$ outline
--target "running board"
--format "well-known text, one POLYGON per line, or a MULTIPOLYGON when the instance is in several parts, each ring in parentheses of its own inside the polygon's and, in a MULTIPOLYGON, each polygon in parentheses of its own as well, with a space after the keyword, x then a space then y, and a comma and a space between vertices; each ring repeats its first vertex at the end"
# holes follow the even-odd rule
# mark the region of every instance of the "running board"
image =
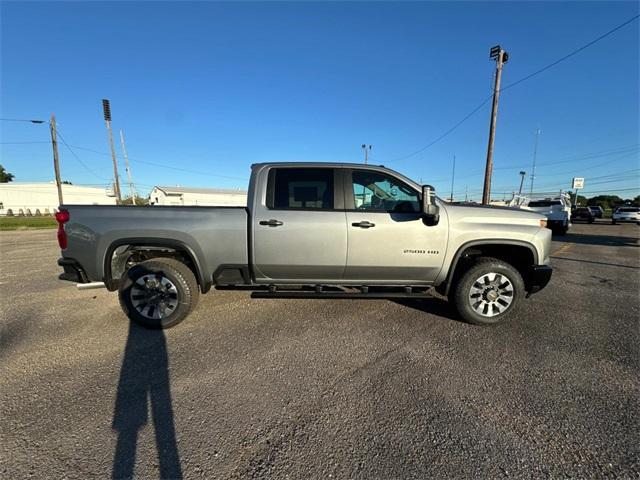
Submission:
POLYGON ((325 291, 318 292, 312 291, 279 291, 254 291, 251 295, 252 298, 262 298, 315 299, 381 299, 408 298, 427 299, 434 298, 432 294, 428 292, 400 292, 396 291, 382 292, 347 292, 325 291))

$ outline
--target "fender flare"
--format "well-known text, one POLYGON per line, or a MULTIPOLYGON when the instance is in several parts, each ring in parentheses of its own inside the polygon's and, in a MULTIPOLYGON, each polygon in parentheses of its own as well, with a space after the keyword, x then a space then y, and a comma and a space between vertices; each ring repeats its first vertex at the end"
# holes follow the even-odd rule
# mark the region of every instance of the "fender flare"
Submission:
POLYGON ((115 250, 119 247, 124 245, 166 247, 185 252, 189 257, 196 271, 195 273, 202 293, 207 293, 210 289, 212 285, 212 281, 204 276, 204 270, 198 257, 190 246, 180 240, 161 238, 135 237, 129 237, 127 238, 121 238, 111 243, 105 251, 103 262, 104 282, 108 290, 112 291, 117 288, 117 282, 112 278, 111 269, 111 261, 115 250))
POLYGON ((446 277, 443 283, 444 285, 443 294, 446 296, 449 292, 453 281, 453 277, 459 261, 462 257, 465 251, 473 247, 477 247, 487 245, 508 245, 528 248, 532 253, 534 265, 538 265, 538 253, 534 245, 529 242, 517 240, 493 239, 482 239, 469 241, 461 245, 454 256, 446 277))

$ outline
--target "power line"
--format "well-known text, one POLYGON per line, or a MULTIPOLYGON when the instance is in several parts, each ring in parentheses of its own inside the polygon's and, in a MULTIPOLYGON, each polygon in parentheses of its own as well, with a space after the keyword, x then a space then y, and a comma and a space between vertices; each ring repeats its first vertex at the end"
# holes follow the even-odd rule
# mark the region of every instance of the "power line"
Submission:
MULTIPOLYGON (((613 149, 590 153, 577 156, 565 157, 560 157, 560 159, 541 163, 538 163, 537 166, 547 166, 574 162, 574 161, 594 159, 619 154, 631 152, 640 149, 639 144, 634 144, 634 145, 622 147, 618 147, 613 149)), ((519 169, 524 166, 524 162, 517 165, 513 164, 495 168, 496 169, 506 170, 513 169, 519 169)))
POLYGON ((52 142, 48 141, 23 141, 19 142, 0 142, 1 145, 6 145, 17 144, 15 145, 22 144, 49 144, 52 142))
MULTIPOLYGON (((133 162, 145 164, 158 167, 191 173, 208 176, 224 178, 230 179, 245 180, 248 178, 246 177, 231 176, 227 175, 213 174, 209 172, 202 171, 182 168, 145 160, 136 159, 129 156, 129 160, 133 162)), ((91 149, 89 148, 72 145, 76 149, 88 151, 97 154, 110 156, 110 154, 91 149)), ((116 155, 119 157, 121 155, 116 155)))
POLYGON ((61 141, 76 159, 86 170, 97 178, 104 180, 108 180, 106 177, 102 177, 86 165, 80 158, 66 141, 63 136, 58 129, 57 134, 61 141))
POLYGON ((636 191, 640 192, 640 187, 635 187, 631 188, 620 189, 604 190, 594 190, 590 191, 584 190, 586 191, 581 192, 581 194, 588 193, 588 194, 599 193, 609 193, 613 192, 632 191, 636 191))
MULTIPOLYGON (((524 77, 501 88, 500 93, 519 84, 547 70, 582 51, 598 42, 636 20, 640 15, 635 16, 610 30, 604 34, 555 61, 539 69, 524 77)), ((474 109, 466 116, 451 128, 428 144, 412 153, 391 160, 385 163, 393 163, 416 155, 424 151, 450 134, 458 127, 472 116, 484 106, 492 97, 488 95, 479 106, 474 109)))
POLYGON ((636 20, 640 15, 635 15, 635 16, 610 30, 604 34, 582 46, 568 54, 553 62, 514 82, 513 82, 502 88, 502 91, 506 90, 535 76, 547 70, 582 51, 598 42, 622 28, 636 20))
POLYGON ((46 123, 48 124, 49 122, 44 120, 24 119, 4 118, 0 118, 0 121, 21 122, 25 122, 37 124, 42 124, 46 123))
POLYGON ((448 130, 428 144, 412 153, 390 160, 384 163, 392 163, 406 159, 416 155, 424 151, 450 134, 470 118, 482 108, 493 96, 488 96, 475 108, 461 120, 448 130))

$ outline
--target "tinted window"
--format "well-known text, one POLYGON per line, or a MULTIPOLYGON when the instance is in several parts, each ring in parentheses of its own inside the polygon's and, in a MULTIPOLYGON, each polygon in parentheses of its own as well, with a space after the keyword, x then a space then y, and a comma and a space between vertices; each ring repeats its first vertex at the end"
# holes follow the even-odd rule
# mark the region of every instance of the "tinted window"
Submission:
POLYGON ((274 175, 272 201, 269 202, 269 207, 279 209, 334 209, 334 176, 333 169, 327 168, 279 168, 271 170, 271 175, 274 175))
POLYGON ((528 206, 531 207, 549 207, 555 205, 561 205, 561 202, 557 201, 531 201, 533 202, 529 202, 528 206))
POLYGON ((636 212, 640 211, 640 209, 636 208, 620 208, 619 207, 618 212, 636 212))
POLYGON ((391 176, 377 172, 360 170, 352 172, 352 184, 354 200, 354 205, 349 207, 361 210, 372 210, 396 212, 420 212, 420 207, 419 194, 410 187, 391 176))

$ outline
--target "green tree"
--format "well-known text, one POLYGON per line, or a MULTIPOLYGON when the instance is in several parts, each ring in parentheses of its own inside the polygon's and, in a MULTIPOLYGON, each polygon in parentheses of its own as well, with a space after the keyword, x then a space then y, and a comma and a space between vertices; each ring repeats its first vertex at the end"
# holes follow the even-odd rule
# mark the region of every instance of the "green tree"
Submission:
POLYGON ((579 195, 577 196, 577 200, 576 202, 578 206, 586 206, 588 201, 586 197, 581 195, 579 195))
MULTIPOLYGON (((137 195, 135 197, 135 205, 148 205, 149 201, 148 197, 141 197, 137 195)), ((123 206, 124 205, 131 205, 133 204, 131 196, 126 196, 122 201, 123 206)))
POLYGON ((2 165, 0 165, 0 183, 7 183, 13 181, 14 177, 14 175, 6 171, 2 165))
POLYGON ((601 206, 605 210, 613 208, 616 205, 623 203, 623 199, 616 195, 597 195, 599 196, 592 197, 587 200, 587 206, 601 206))

